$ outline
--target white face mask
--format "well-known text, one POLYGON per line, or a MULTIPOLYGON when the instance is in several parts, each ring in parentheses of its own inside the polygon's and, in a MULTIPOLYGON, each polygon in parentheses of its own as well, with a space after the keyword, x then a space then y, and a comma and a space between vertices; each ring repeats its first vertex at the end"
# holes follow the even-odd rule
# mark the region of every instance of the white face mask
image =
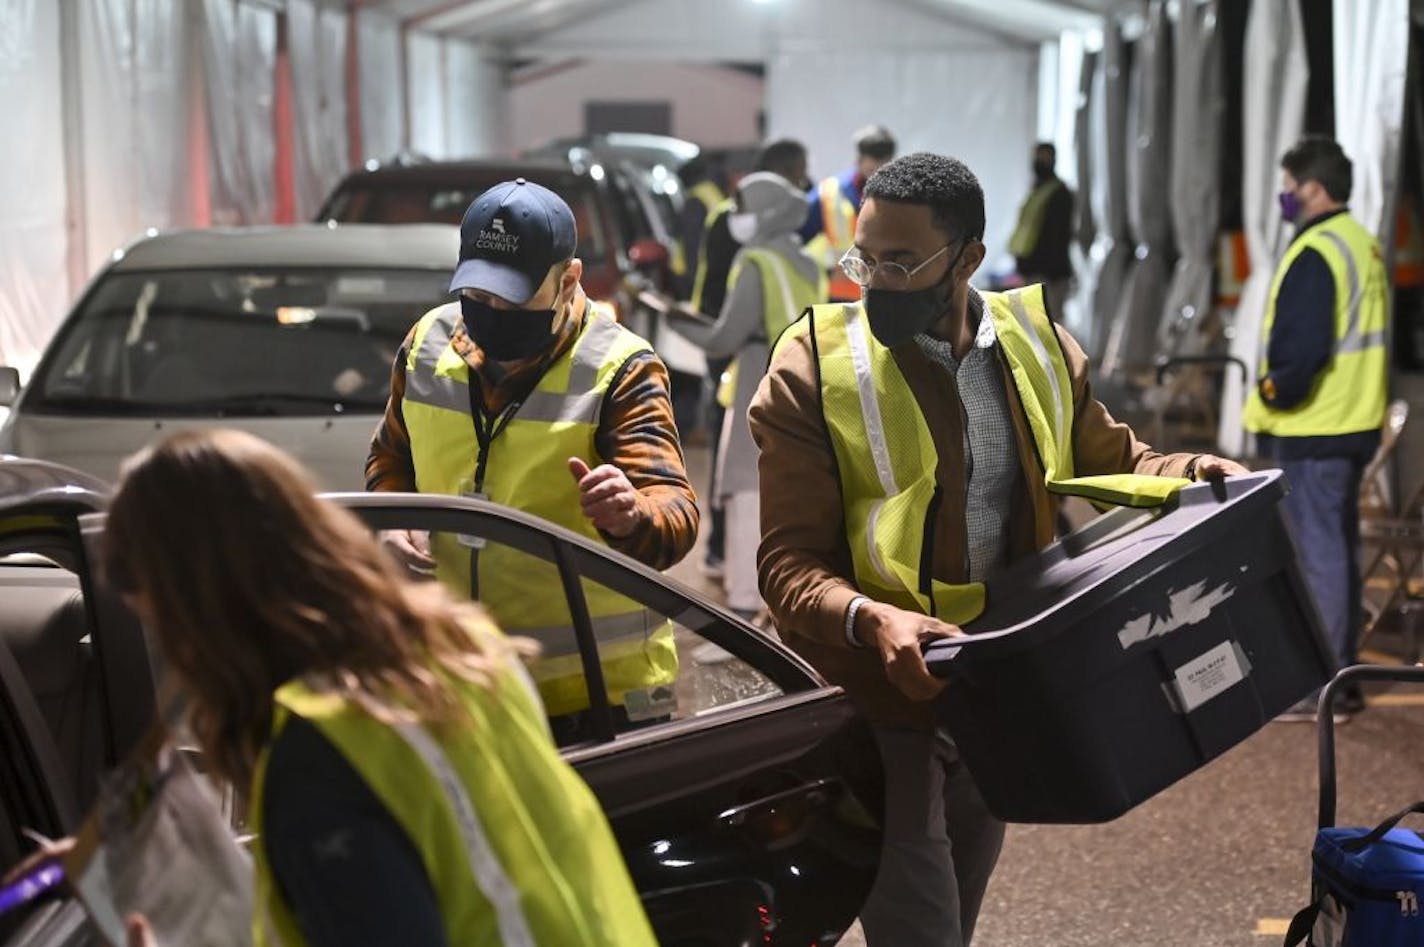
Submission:
POLYGON ((746 212, 728 214, 728 230, 733 239, 740 244, 746 244, 755 237, 757 230, 757 217, 755 213, 746 212))

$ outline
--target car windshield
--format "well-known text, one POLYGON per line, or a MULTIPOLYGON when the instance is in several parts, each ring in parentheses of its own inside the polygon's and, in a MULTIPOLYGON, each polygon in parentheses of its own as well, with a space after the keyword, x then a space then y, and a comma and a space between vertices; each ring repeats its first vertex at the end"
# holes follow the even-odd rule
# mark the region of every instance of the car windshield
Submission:
MULTIPOLYGON (((322 219, 346 223, 435 223, 460 224, 466 210, 482 192, 516 174, 511 170, 490 174, 473 174, 460 182, 405 179, 375 175, 355 177, 343 184, 332 197, 322 219)), ((604 226, 593 181, 567 174, 544 176, 532 172, 528 178, 553 190, 568 203, 574 214, 578 238, 577 255, 586 261, 600 260, 605 253, 603 238, 604 226)))
POLYGON ((41 367, 28 408, 87 415, 244 416, 315 416, 383 410, 388 396, 392 364, 407 332, 423 313, 448 300, 448 271, 415 269, 244 269, 240 270, 175 270, 112 274, 103 280, 64 330, 54 354, 41 367))

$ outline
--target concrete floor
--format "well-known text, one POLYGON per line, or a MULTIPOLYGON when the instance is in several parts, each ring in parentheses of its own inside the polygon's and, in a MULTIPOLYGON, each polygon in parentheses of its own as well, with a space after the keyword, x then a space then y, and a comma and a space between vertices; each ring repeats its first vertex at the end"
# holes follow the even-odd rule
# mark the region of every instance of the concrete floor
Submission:
MULTIPOLYGON (((1309 853, 1316 825, 1316 728, 1306 723, 1273 723, 1216 761, 1112 823, 1095 826, 1010 826, 1001 860, 988 891, 975 942, 982 947, 1126 947, 1191 944, 1237 947, 1280 944, 1288 920, 1307 900, 1309 880, 1309 853)), ((1369 709, 1337 729, 1339 824, 1371 826, 1409 803, 1424 799, 1424 690, 1372 689, 1369 709)), ((682 581, 715 595, 720 589, 699 575, 700 548, 670 572, 682 581)), ((688 460, 699 487, 706 480, 706 451, 692 448, 688 460)), ((843 938, 840 947, 864 947, 858 925, 843 938)), ((1383 637, 1376 646, 1386 649, 1393 643, 1383 637)))

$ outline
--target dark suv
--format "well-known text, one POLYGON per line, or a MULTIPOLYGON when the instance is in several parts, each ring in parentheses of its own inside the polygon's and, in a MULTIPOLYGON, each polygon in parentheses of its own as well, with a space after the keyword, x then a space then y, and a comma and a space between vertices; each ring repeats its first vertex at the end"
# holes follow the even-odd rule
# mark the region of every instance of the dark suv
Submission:
POLYGON ((520 177, 542 184, 562 196, 574 212, 579 237, 578 254, 585 266, 583 284, 592 297, 612 303, 620 314, 629 312, 633 298, 625 279, 637 272, 661 282, 668 259, 666 247, 657 241, 634 183, 622 167, 598 165, 572 169, 567 163, 474 161, 446 162, 417 161, 352 172, 338 184, 319 211, 317 220, 350 223, 404 223, 437 222, 459 224, 466 208, 480 193, 499 182, 520 177))

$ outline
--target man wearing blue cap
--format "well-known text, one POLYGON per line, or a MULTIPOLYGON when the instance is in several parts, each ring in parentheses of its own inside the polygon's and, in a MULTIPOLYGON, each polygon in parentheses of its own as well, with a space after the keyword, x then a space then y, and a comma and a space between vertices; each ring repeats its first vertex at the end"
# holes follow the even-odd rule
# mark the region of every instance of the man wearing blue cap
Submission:
MULTIPOLYGON (((568 205, 554 193, 522 178, 493 187, 474 200, 462 222, 459 261, 449 290, 459 298, 426 314, 409 334, 396 360, 387 412, 372 441, 365 472, 368 490, 433 492, 482 498, 527 511, 615 548, 659 570, 685 557, 695 540, 699 517, 673 419, 668 373, 649 345, 592 304, 582 289, 574 218, 568 205)), ((543 647, 534 674, 561 743, 583 737, 590 703, 562 580, 553 564, 479 537, 398 531, 386 534, 386 545, 403 563, 481 601, 506 630, 538 639, 543 647)), ((584 595, 596 635, 610 703, 622 727, 659 719, 669 712, 678 665, 671 629, 663 619, 594 582, 584 582, 584 595)))

